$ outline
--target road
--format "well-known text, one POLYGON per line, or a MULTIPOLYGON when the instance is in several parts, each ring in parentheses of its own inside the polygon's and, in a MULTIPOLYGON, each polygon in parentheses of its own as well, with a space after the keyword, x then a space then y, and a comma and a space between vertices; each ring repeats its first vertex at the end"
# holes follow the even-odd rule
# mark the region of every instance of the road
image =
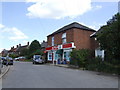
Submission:
POLYGON ((12 65, 8 73, 3 77, 2 83, 3 88, 118 88, 118 78, 113 76, 111 76, 97 75, 96 72, 87 71, 71 69, 49 65, 34 65, 30 62, 15 62, 13 66, 12 65))

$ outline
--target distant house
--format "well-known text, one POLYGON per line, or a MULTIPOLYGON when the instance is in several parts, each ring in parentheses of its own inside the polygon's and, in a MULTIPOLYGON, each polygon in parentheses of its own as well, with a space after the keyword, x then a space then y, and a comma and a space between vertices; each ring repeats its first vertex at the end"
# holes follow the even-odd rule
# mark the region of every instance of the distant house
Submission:
POLYGON ((70 24, 63 27, 58 30, 47 36, 48 47, 46 48, 47 54, 48 52, 47 58, 48 56, 48 60, 49 62, 58 63, 60 61, 66 60, 67 62, 68 64, 70 60, 70 52, 74 49, 78 49, 76 50, 83 49, 89 49, 94 51, 96 47, 97 43, 94 38, 90 38, 90 35, 96 32, 96 31, 90 28, 80 24, 76 22, 74 22, 70 24))
POLYGON ((1 53, 3 57, 8 55, 8 52, 9 50, 4 49, 1 53))
POLYGON ((20 53, 23 49, 28 48, 29 48, 29 43, 28 41, 27 45, 21 46, 21 45, 20 43, 16 51, 17 54, 20 55, 20 53))
POLYGON ((11 48, 8 52, 10 53, 8 54, 13 54, 20 55, 21 50, 23 50, 25 48, 29 48, 29 43, 28 41, 27 45, 21 46, 21 44, 17 45, 15 49, 14 46, 12 47, 11 48))
POLYGON ((11 47, 11 49, 7 52, 10 54, 16 54, 16 50, 18 49, 13 47, 15 46, 11 47))
POLYGON ((44 40, 41 44, 41 50, 44 51, 45 51, 45 50, 47 47, 47 42, 45 41, 44 40))

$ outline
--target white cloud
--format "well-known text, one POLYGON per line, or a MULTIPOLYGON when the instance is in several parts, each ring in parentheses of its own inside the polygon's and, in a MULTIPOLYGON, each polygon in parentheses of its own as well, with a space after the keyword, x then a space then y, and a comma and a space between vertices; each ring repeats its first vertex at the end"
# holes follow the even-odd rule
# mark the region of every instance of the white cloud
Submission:
POLYGON ((39 2, 41 0, 26 0, 26 2, 39 2))
POLYGON ((118 2, 120 0, 92 0, 92 2, 118 2))
POLYGON ((0 29, 4 28, 5 26, 1 24, 0 25, 0 29))
POLYGON ((4 26, 4 28, 0 28, 0 32, 2 36, 1 38, 0 36, 0 38, 4 39, 2 38, 6 38, 14 41, 25 39, 28 39, 28 36, 27 36, 20 30, 15 27, 11 28, 9 28, 5 26, 1 24, 0 25, 1 26, 3 27, 4 26))
POLYGON ((103 7, 100 5, 96 5, 95 8, 100 9, 103 7))
POLYGON ((92 6, 91 8, 91 0, 25 0, 28 2, 34 2, 34 4, 27 8, 28 12, 26 15, 32 18, 46 18, 59 19, 67 17, 72 18, 74 18, 81 15, 90 10, 91 10, 92 6))

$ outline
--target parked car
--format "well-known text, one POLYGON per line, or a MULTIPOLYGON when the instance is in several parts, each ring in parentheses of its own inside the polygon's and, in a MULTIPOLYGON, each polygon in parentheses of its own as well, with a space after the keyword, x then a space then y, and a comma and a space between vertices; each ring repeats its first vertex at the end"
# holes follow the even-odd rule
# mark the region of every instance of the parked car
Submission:
POLYGON ((19 61, 19 58, 14 58, 15 61, 19 61))
POLYGON ((4 65, 13 65, 13 59, 10 57, 5 57, 1 59, 3 60, 2 63, 4 65))
POLYGON ((41 59, 41 55, 34 55, 33 58, 33 64, 38 64, 36 63, 41 64, 45 63, 44 62, 44 61, 45 60, 41 59))
POLYGON ((2 63, 3 65, 7 65, 7 58, 6 57, 2 57, 2 63))
POLYGON ((13 60, 10 56, 8 59, 8 65, 13 65, 13 60))
POLYGON ((21 56, 17 58, 20 60, 18 61, 22 61, 26 59, 24 56, 21 56))

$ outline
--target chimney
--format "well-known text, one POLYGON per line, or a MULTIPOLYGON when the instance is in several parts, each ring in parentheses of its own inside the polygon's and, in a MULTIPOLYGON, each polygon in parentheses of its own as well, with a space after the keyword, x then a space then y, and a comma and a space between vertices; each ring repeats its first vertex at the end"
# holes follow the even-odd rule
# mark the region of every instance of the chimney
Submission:
POLYGON ((21 47, 21 44, 19 44, 19 47, 21 47))
POLYGON ((27 42, 28 47, 29 46, 29 42, 27 42))
POLYGON ((18 44, 16 47, 18 48, 18 44))

